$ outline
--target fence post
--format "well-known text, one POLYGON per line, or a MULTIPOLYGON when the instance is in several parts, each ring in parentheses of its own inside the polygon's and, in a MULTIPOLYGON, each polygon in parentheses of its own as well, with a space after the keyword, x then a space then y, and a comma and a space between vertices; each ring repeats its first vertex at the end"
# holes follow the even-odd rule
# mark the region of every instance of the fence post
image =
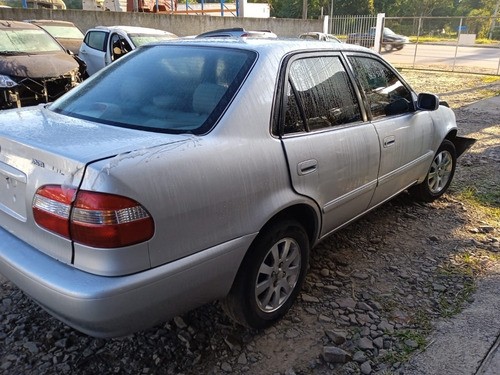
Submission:
POLYGON ((412 69, 415 69, 415 65, 417 53, 418 46, 419 42, 419 38, 422 25, 422 17, 419 17, 418 21, 417 38, 415 46, 414 55, 413 60, 412 69))
POLYGON ((374 44, 374 50, 378 53, 380 53, 381 47, 381 42, 383 34, 384 23, 385 19, 385 13, 378 13, 377 15, 376 28, 374 44))
POLYGON ((324 15, 323 24, 323 33, 324 33, 328 34, 329 32, 328 28, 329 24, 329 17, 327 14, 325 17, 324 15))
POLYGON ((460 18, 460 23, 457 32, 457 40, 455 49, 455 53, 453 61, 452 72, 454 72, 458 51, 460 39, 462 28, 463 18, 460 18))

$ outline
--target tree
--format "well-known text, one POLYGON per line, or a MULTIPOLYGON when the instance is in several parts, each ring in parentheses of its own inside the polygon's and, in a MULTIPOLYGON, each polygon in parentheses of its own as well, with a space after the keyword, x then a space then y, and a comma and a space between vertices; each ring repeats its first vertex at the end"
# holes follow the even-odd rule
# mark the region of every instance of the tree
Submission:
MULTIPOLYGON (((374 14, 374 0, 362 0, 354 2, 351 0, 308 0, 308 6, 307 10, 308 18, 318 19, 322 14, 327 15, 331 14, 331 9, 333 4, 333 15, 361 15, 374 14)), ((279 18, 302 18, 302 8, 303 0, 270 0, 271 12, 271 16, 279 18)))

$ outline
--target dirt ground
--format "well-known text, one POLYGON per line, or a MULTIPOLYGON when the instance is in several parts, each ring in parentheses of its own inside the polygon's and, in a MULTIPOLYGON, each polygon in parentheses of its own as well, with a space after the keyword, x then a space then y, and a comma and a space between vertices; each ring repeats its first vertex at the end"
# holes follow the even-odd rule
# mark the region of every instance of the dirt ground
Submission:
POLYGON ((13 285, 0 279, 0 373, 49 374, 53 373, 92 374, 98 373, 143 374, 381 374, 402 373, 404 364, 414 352, 424 349, 435 320, 455 315, 474 298, 475 281, 500 261, 500 110, 483 111, 469 105, 485 97, 500 95, 500 79, 486 76, 403 70, 402 74, 418 92, 436 92, 455 109, 460 135, 472 137, 478 140, 471 150, 459 160, 455 179, 447 195, 432 204, 415 203, 405 193, 321 243, 314 249, 305 287, 296 304, 283 320, 265 331, 251 331, 235 325, 222 312, 217 303, 207 305, 150 330, 119 339, 105 340, 90 338, 71 329, 52 318, 28 299, 13 285))

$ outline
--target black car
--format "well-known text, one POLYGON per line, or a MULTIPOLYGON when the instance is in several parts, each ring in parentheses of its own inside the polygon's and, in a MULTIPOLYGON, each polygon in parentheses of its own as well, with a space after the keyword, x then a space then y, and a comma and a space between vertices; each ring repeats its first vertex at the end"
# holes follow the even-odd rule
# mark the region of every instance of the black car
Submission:
POLYGON ((42 29, 35 25, 24 22, 0 20, 0 109, 16 108, 53 101, 81 82, 82 67, 55 39, 42 29))
MULTIPOLYGON (((387 52, 394 50, 392 49, 401 50, 405 44, 409 42, 408 37, 401 35, 397 34, 390 29, 384 26, 381 44, 382 48, 387 52)), ((375 38, 376 28, 372 27, 368 33, 353 33, 349 34, 346 43, 360 45, 369 48, 373 47, 375 44, 375 38)))

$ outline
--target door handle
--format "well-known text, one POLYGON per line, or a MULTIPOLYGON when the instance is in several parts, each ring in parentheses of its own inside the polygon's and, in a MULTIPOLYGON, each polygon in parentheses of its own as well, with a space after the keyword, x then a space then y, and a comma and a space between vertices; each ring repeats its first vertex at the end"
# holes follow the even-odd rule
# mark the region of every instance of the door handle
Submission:
POLYGON ((297 164, 297 172, 299 176, 301 176, 309 174, 317 170, 318 161, 315 159, 311 159, 309 160, 303 161, 297 164))
POLYGON ((395 136, 387 136, 389 137, 385 137, 383 141, 383 147, 385 148, 393 146, 395 143, 395 136))

